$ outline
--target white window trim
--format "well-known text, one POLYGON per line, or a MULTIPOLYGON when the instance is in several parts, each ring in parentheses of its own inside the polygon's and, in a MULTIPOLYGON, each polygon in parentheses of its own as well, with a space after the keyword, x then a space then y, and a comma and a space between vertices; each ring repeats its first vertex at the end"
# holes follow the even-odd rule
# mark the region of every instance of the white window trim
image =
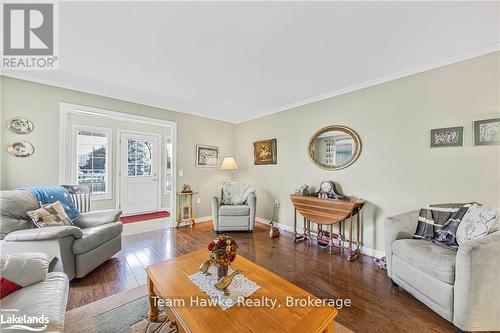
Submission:
MULTIPOLYGON (((173 184, 171 184, 171 189, 167 190, 166 182, 167 176, 166 169, 167 171, 167 160, 165 157, 165 159, 161 165, 165 168, 162 170, 162 174, 164 175, 162 183, 163 195, 168 195, 172 193, 173 184)), ((164 156, 167 157, 168 148, 169 140, 171 145, 172 143, 172 139, 170 135, 165 135, 164 146, 164 156)), ((173 167, 173 156, 171 156, 171 167, 170 169, 172 173, 173 167)))
POLYGON ((112 181, 113 177, 112 172, 113 174, 112 159, 111 159, 113 152, 113 131, 111 128, 107 128, 89 125, 73 124, 71 133, 70 162, 67 166, 71 169, 66 171, 69 176, 70 174, 71 183, 77 184, 78 180, 77 173, 78 160, 77 151, 77 132, 80 130, 84 130, 100 132, 105 132, 107 136, 107 142, 106 161, 107 171, 106 180, 107 184, 105 193, 96 194, 92 194, 92 200, 108 200, 112 199, 112 192, 111 190, 113 185, 112 181))

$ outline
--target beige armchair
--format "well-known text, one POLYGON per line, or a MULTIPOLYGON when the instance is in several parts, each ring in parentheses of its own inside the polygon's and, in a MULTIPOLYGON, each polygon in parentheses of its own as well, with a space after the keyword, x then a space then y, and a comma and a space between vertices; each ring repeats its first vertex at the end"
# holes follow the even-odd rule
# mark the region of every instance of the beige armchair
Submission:
POLYGON ((422 240, 412 239, 416 229, 418 216, 418 210, 387 218, 385 225, 385 246, 387 261, 387 272, 393 282, 410 293, 444 318, 450 321, 459 329, 465 331, 500 331, 500 291, 498 287, 500 279, 500 266, 497 261, 500 256, 500 232, 497 225, 487 236, 467 242, 456 251, 422 240))

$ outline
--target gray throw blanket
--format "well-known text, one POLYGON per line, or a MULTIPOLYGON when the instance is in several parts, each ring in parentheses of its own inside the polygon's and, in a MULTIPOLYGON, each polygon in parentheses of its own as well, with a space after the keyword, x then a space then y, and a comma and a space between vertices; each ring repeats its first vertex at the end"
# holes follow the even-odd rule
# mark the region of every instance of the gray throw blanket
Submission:
POLYGON ((423 239, 436 242, 438 244, 455 249, 459 248, 456 238, 456 233, 459 225, 463 217, 471 206, 473 203, 449 203, 447 204, 437 204, 425 206, 420 210, 417 227, 414 238, 419 239, 423 239))
POLYGON ((224 205, 240 205, 245 203, 249 194, 256 192, 253 188, 246 184, 241 182, 225 182, 222 186, 222 198, 221 203, 224 205))

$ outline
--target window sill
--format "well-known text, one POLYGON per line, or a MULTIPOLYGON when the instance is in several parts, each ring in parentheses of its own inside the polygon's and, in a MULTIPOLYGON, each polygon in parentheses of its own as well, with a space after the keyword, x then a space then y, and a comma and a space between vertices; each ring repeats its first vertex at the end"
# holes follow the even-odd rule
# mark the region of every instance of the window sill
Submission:
POLYGON ((91 196, 91 200, 94 201, 109 200, 113 199, 112 198, 111 194, 92 194, 91 196))

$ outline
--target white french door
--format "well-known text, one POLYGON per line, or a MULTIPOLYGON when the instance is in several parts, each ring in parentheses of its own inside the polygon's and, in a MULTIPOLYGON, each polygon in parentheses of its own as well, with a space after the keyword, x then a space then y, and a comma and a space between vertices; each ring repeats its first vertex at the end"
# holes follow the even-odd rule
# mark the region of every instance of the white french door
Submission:
POLYGON ((152 212, 158 211, 159 185, 159 163, 160 159, 159 142, 159 136, 124 132, 120 132, 120 207, 125 215, 152 212))

